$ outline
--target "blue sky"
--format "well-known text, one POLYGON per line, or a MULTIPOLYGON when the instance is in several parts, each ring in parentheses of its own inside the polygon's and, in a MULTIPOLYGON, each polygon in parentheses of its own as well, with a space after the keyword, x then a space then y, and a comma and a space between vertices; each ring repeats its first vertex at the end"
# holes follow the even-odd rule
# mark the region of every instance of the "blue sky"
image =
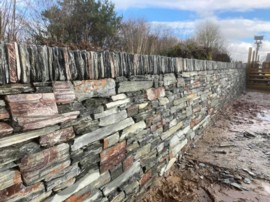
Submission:
POLYGON ((235 60, 246 60, 248 48, 254 43, 253 40, 254 35, 263 34, 265 39, 261 51, 261 57, 265 58, 267 52, 270 52, 270 0, 222 0, 224 1, 216 0, 138 0, 112 0, 116 7, 118 14, 123 15, 124 19, 135 18, 142 18, 149 22, 149 23, 163 25, 171 28, 179 38, 183 38, 192 37, 196 25, 201 22, 207 20, 213 21, 219 25, 227 44, 228 49, 235 60))

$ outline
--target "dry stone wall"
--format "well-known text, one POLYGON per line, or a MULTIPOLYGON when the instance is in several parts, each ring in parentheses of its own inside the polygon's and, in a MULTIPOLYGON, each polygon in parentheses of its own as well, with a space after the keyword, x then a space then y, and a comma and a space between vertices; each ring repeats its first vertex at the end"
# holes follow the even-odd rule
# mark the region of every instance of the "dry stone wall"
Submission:
POLYGON ((222 106, 235 98, 245 90, 245 68, 242 64, 217 62, 155 56, 132 55, 125 53, 74 51, 63 48, 18 44, 0 44, 0 189, 0 201, 111 201, 115 202, 136 199, 151 185, 156 176, 164 174, 173 164, 181 154, 181 149, 190 141, 198 136, 222 106))

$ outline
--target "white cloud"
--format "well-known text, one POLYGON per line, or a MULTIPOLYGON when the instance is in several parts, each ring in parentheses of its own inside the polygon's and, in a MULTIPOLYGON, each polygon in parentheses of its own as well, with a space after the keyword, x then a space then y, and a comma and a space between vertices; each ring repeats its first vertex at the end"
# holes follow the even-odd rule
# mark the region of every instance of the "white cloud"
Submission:
POLYGON ((259 0, 255 1, 245 0, 222 0, 224 1, 216 0, 165 0, 167 1, 161 0, 143 0, 145 1, 139 0, 113 0, 111 1, 115 4, 118 9, 125 9, 133 7, 137 8, 158 7, 165 8, 169 8, 183 10, 195 11, 199 13, 205 13, 215 11, 231 10, 244 11, 252 9, 270 8, 270 1, 268 0, 259 0))
MULTIPOLYGON (((250 46, 255 47, 253 43, 253 39, 254 35, 257 35, 262 33, 265 37, 262 48, 260 52, 261 58, 265 58, 267 52, 270 52, 270 22, 266 21, 255 20, 243 19, 223 19, 211 18, 211 20, 217 23, 220 27, 221 31, 223 34, 228 48, 227 48, 231 55, 234 60, 247 61, 248 50, 250 46), (243 41, 243 39, 248 39, 252 42, 248 43, 243 41)), ((152 24, 157 25, 163 25, 172 28, 175 34, 181 38, 187 38, 193 35, 195 26, 203 20, 195 20, 197 21, 181 22, 183 21, 173 22, 152 22, 152 24)))

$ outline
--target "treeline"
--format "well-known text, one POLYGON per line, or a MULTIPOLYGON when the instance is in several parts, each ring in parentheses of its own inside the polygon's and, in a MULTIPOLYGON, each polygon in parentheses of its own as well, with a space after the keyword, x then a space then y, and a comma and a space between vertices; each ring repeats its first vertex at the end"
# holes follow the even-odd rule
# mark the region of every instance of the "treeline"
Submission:
POLYGON ((0 41, 21 41, 53 46, 67 46, 73 49, 102 50, 107 50, 122 51, 132 53, 154 55, 164 55, 174 57, 179 57, 225 61, 230 61, 230 57, 224 47, 221 34, 218 26, 212 23, 207 22, 197 27, 194 36, 187 40, 181 40, 174 35, 172 30, 167 27, 157 27, 141 19, 123 20, 123 16, 118 16, 115 10, 115 5, 108 0, 53 0, 49 1, 43 0, 21 0, 17 2, 16 0, 1 0, 0 5, 0 41))

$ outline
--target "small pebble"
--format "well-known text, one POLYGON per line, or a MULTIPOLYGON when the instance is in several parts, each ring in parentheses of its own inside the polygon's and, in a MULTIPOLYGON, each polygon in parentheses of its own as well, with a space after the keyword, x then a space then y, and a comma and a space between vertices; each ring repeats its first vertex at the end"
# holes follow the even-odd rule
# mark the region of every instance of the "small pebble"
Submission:
POLYGON ((248 178, 244 178, 244 183, 249 184, 251 183, 251 180, 248 178))

